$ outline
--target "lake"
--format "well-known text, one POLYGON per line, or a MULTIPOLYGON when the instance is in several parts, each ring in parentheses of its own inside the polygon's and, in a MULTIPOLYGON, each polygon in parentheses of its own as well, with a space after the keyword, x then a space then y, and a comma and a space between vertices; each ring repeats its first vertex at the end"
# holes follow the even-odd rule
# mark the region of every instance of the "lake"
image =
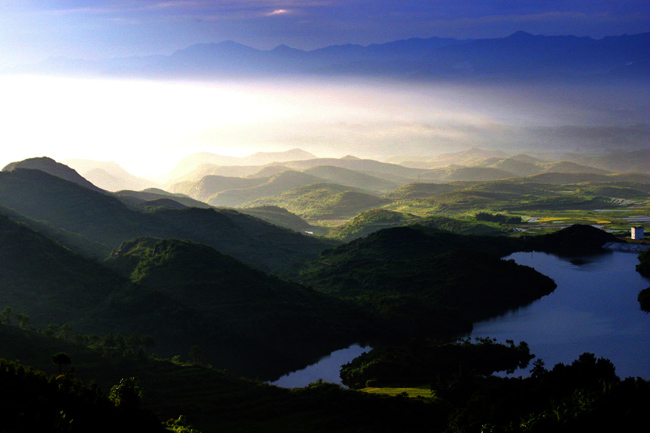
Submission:
MULTIPOLYGON (((510 312, 502 316, 475 324, 471 337, 493 337, 502 342, 508 339, 518 342, 526 341, 537 358, 543 359, 548 369, 560 362, 569 364, 585 352, 592 352, 598 357, 608 358, 613 362, 620 377, 637 376, 650 380, 650 314, 641 312, 637 299, 639 291, 650 286, 650 280, 639 275, 635 269, 638 259, 635 253, 613 251, 598 255, 563 258, 546 253, 532 252, 515 253, 505 258, 514 260, 520 264, 532 267, 555 280, 558 287, 554 292, 529 305, 510 312)), ((270 383, 287 388, 303 387, 320 379, 328 382, 340 384, 339 367, 372 348, 356 344, 347 348, 335 351, 306 368, 289 373, 270 383)), ((526 369, 516 371, 513 376, 527 376, 531 366, 526 369)))
MULTIPOLYGON (((529 305, 496 318, 475 324, 471 337, 493 337, 502 342, 508 339, 527 342, 536 358, 541 358, 548 369, 560 362, 568 364, 585 352, 592 352, 598 357, 608 358, 613 362, 619 377, 637 376, 650 380, 650 315, 641 311, 637 300, 638 292, 650 286, 650 280, 639 275, 634 269, 638 263, 637 254, 615 251, 599 255, 565 258, 549 254, 536 252, 515 253, 504 259, 514 259, 517 263, 531 267, 555 280, 558 287, 554 292, 529 305)), ((516 376, 528 374, 529 366, 527 370, 514 372, 516 376)))
POLYGON ((321 379, 329 383, 341 384, 341 380, 339 376, 340 367, 345 364, 364 353, 370 351, 372 347, 355 344, 341 350, 337 350, 322 358, 317 362, 303 369, 289 373, 270 383, 285 388, 297 388, 306 386, 310 383, 321 379))

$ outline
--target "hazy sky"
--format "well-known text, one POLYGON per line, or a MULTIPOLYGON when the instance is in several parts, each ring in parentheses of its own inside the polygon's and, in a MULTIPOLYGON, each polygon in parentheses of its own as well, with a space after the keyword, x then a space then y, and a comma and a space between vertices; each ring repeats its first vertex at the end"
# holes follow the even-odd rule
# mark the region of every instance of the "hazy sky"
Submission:
POLYGON ((368 44, 414 37, 444 37, 467 38, 502 37, 519 30, 545 35, 570 34, 598 37, 609 35, 650 31, 650 0, 640 0, 397 0, 182 0, 178 1, 138 0, 1 0, 0 5, 0 67, 37 61, 52 56, 64 56, 76 58, 98 58, 150 54, 167 54, 195 43, 232 40, 258 48, 269 49, 281 44, 306 49, 346 43, 368 44))
MULTIPOLYGON (((0 143, 2 147, 0 164, 35 156, 50 156, 58 160, 80 158, 117 161, 128 170, 145 176, 169 172, 182 156, 201 151, 242 156, 258 151, 276 151, 299 147, 322 156, 341 156, 350 153, 371 158, 401 153, 432 154, 493 142, 502 146, 506 141, 493 138, 512 127, 536 127, 622 125, 648 122, 647 103, 644 92, 576 92, 570 89, 485 89, 404 86, 370 82, 302 83, 193 83, 0 75, 0 143)), ((59 56, 88 59, 170 53, 196 43, 232 40, 266 50, 282 44, 304 49, 347 43, 370 44, 414 37, 450 37, 463 38, 504 37, 518 30, 547 35, 570 34, 597 37, 650 31, 650 0, 496 0, 492 1, 446 0, 224 0, 148 1, 136 0, 0 0, 0 69, 59 56)), ((519 136, 510 134, 509 142, 518 142, 519 136)))

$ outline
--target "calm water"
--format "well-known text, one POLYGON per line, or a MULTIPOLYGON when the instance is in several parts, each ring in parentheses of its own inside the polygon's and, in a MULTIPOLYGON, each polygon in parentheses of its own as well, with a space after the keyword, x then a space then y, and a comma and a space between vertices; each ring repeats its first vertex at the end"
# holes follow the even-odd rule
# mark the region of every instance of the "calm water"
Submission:
MULTIPOLYGON (((620 377, 637 376, 650 380, 650 314, 641 312, 637 299, 639 291, 650 286, 650 280, 642 277, 636 272, 637 254, 621 252, 613 252, 601 255, 567 259, 544 253, 514 253, 506 258, 531 267, 555 280, 558 287, 553 293, 525 307, 500 317, 476 324, 471 336, 494 337, 502 342, 508 339, 528 342, 532 353, 544 360, 546 367, 550 368, 558 362, 570 363, 585 351, 593 353, 598 357, 608 358, 613 362, 620 377)), ((526 375, 528 371, 517 371, 514 376, 526 375)))
POLYGON ((271 384, 287 388, 294 388, 303 387, 322 378, 325 382, 340 384, 339 370, 342 365, 349 362, 363 353, 371 350, 371 347, 364 347, 356 344, 347 348, 335 351, 313 364, 301 370, 296 371, 283 376, 271 384))
MULTIPOLYGON (((642 277, 636 271, 637 253, 613 252, 601 255, 567 259, 544 253, 514 253, 506 258, 531 267, 554 279, 558 286, 555 291, 530 305, 494 319, 476 324, 472 336, 495 337, 502 342, 509 339, 528 342, 532 353, 544 360, 547 369, 560 362, 570 363, 585 352, 592 352, 598 357, 605 357, 613 362, 620 377, 637 376, 650 380, 650 314, 641 312, 637 299, 638 292, 650 286, 650 280, 642 277)), ((372 348, 356 344, 344 349, 335 351, 318 362, 298 371, 287 374, 271 383, 286 388, 303 387, 319 379, 340 384, 339 367, 372 348)), ((515 376, 528 374, 529 366, 526 370, 514 372, 515 376)))

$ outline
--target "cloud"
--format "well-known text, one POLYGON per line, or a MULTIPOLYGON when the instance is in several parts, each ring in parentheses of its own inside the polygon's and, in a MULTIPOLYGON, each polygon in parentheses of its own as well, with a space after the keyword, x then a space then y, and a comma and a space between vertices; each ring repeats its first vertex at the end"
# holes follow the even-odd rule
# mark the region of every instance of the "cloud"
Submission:
POLYGON ((277 9, 267 14, 269 16, 281 15, 285 15, 290 13, 290 11, 286 9, 277 9))

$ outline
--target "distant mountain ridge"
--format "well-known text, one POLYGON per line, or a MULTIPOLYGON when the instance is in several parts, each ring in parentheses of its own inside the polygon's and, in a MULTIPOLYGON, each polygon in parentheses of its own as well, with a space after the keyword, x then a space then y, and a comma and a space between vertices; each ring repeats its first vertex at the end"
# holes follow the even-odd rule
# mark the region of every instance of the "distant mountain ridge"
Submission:
POLYGON ((245 157, 236 157, 220 155, 208 152, 202 152, 190 155, 182 159, 168 177, 171 179, 179 178, 185 176, 192 171, 202 166, 212 165, 213 166, 260 166, 275 163, 280 163, 288 161, 295 161, 313 159, 317 156, 298 148, 295 148, 287 151, 273 152, 257 152, 245 157))
POLYGON ((140 190, 151 187, 156 186, 155 182, 135 176, 123 169, 120 165, 115 162, 110 161, 97 161, 82 159, 68 159, 61 162, 74 169, 84 177, 94 184, 108 191, 131 190, 140 190))
POLYGON ((355 45, 338 45, 307 51, 281 45, 271 50, 260 50, 231 41, 196 44, 177 51, 167 56, 138 57, 92 61, 56 58, 39 65, 16 68, 9 72, 57 71, 61 73, 78 73, 170 77, 209 77, 312 76, 356 76, 394 78, 413 80, 481 78, 496 79, 593 77, 647 80, 650 66, 647 55, 650 50, 650 33, 610 36, 599 39, 589 37, 533 35, 522 30, 506 37, 486 39, 415 38, 365 46, 355 45))

